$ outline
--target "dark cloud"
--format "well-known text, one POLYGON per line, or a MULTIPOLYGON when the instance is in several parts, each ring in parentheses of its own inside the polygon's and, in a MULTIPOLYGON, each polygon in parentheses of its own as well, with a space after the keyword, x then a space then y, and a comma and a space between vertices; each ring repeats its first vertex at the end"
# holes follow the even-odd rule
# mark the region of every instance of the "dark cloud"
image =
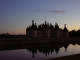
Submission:
POLYGON ((63 10, 52 10, 48 12, 52 13, 65 13, 65 11, 63 10))
POLYGON ((42 12, 44 10, 33 10, 33 12, 42 12))

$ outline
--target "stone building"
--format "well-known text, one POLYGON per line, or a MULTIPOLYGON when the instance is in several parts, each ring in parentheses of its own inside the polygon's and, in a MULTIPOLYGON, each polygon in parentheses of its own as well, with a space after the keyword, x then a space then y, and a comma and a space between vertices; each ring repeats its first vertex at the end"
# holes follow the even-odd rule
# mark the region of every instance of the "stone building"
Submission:
POLYGON ((57 24, 56 22, 54 27, 50 22, 50 24, 45 21, 46 22, 37 26, 35 22, 34 24, 34 20, 32 20, 32 25, 26 28, 26 36, 30 38, 48 38, 61 37, 69 37, 69 33, 67 27, 66 29, 66 24, 64 25, 64 29, 59 28, 58 23, 57 24))

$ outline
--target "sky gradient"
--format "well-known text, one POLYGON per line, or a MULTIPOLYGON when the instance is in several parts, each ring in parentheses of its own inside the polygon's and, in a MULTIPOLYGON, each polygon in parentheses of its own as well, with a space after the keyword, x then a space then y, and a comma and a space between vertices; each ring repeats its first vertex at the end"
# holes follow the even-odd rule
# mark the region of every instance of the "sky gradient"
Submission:
POLYGON ((47 23, 48 22, 53 24, 54 26, 56 22, 58 23, 59 27, 63 29, 64 27, 64 25, 65 23, 69 31, 73 30, 73 29, 77 30, 80 29, 80 0, 0 0, 0 34, 3 33, 7 33, 7 32, 11 34, 26 34, 26 27, 32 24, 32 20, 34 20, 35 24, 36 23, 38 24, 36 25, 44 23, 46 19, 47 23))

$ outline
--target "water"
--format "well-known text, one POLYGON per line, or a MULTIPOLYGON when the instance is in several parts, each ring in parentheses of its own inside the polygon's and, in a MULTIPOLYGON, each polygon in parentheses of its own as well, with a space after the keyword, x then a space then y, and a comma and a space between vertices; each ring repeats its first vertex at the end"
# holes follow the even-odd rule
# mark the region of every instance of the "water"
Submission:
POLYGON ((1 46, 0 49, 0 60, 40 60, 52 58, 64 56, 75 54, 76 54, 80 53, 80 45, 75 43, 74 44, 66 43, 56 43, 52 44, 45 44, 31 45, 26 45, 12 46, 1 46))

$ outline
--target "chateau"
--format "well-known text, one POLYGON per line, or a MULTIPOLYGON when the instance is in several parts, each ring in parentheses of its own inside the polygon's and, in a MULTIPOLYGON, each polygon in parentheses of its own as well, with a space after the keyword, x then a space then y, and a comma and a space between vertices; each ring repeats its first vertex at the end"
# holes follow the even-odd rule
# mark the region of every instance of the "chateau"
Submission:
POLYGON ((32 25, 26 28, 26 33, 27 37, 32 38, 49 38, 62 37, 69 37, 69 33, 67 27, 66 29, 66 24, 64 24, 64 29, 59 28, 58 23, 57 24, 56 22, 54 27, 51 23, 49 25, 49 23, 45 21, 46 22, 37 26, 35 22, 34 24, 34 20, 32 20, 32 25))

